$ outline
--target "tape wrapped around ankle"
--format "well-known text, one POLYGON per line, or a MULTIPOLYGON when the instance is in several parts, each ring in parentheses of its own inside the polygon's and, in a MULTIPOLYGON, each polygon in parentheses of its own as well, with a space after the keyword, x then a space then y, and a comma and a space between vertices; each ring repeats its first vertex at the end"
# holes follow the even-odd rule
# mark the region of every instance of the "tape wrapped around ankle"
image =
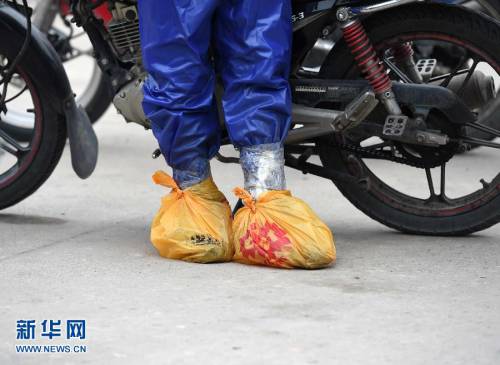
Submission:
POLYGON ((210 164, 207 159, 200 158, 192 161, 189 166, 185 169, 181 169, 173 168, 173 177, 175 181, 181 189, 186 189, 199 183, 205 180, 211 176, 210 164))
POLYGON ((262 193, 272 190, 286 190, 286 183, 284 171, 284 149, 280 143, 273 143, 271 144, 264 144, 246 147, 242 147, 240 153, 240 162, 243 170, 245 183, 245 188, 252 196, 255 200, 262 193))

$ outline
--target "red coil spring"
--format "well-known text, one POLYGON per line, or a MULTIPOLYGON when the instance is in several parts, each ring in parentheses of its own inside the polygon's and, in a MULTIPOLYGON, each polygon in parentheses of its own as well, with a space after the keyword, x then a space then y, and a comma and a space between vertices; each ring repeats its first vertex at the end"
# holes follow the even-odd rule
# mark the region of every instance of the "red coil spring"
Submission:
POLYGON ((394 56, 396 60, 400 61, 404 61, 407 59, 412 57, 414 53, 412 46, 408 43, 402 43, 392 47, 393 56, 394 56))
POLYGON ((391 80, 386 73, 386 69, 381 63, 362 24, 359 20, 354 20, 343 27, 344 38, 349 47, 354 58, 363 75, 374 89, 375 93, 380 94, 390 90, 392 86, 391 80))

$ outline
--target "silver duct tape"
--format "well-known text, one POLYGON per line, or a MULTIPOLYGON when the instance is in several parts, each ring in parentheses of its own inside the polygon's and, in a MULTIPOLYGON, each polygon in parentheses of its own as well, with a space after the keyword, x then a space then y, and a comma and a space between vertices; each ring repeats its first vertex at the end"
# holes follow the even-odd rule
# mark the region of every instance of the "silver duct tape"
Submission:
POLYGON ((243 170, 245 183, 245 188, 252 196, 255 200, 261 194, 271 190, 286 190, 286 183, 284 169, 284 149, 280 143, 273 143, 271 144, 264 144, 246 147, 242 147, 240 153, 240 162, 243 170))
POLYGON ((211 176, 210 164, 208 160, 200 158, 193 160, 187 169, 173 169, 173 177, 176 182, 182 190, 186 189, 203 181, 211 176))

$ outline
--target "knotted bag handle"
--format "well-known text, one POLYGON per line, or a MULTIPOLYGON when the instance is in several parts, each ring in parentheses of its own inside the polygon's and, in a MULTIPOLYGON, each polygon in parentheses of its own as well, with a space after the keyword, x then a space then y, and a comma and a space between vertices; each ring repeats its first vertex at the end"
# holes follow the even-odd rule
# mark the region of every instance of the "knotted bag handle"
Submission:
POLYGON ((245 206, 248 207, 254 214, 256 211, 256 205, 255 201, 250 193, 244 189, 240 187, 236 187, 233 191, 236 197, 237 197, 242 200, 245 206))
POLYGON ((181 189, 172 177, 163 171, 157 171, 153 174, 152 179, 155 184, 164 186, 168 188, 170 188, 176 193, 182 196, 183 192, 181 189))

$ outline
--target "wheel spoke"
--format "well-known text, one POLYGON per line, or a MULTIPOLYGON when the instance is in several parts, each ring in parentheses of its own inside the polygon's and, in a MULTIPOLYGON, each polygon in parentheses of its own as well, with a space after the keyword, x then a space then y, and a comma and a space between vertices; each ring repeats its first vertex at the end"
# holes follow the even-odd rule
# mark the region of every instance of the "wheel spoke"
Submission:
POLYGON ((14 138, 9 135, 4 131, 0 129, 0 137, 3 141, 4 142, 0 142, 0 147, 3 149, 7 152, 16 156, 16 157, 20 157, 31 150, 31 146, 25 147, 21 146, 14 138))
POLYGON ((430 193, 430 198, 431 200, 436 197, 433 180, 430 168, 425 168, 426 176, 430 193))
POLYGON ((428 83, 431 83, 439 81, 446 79, 452 74, 452 77, 468 73, 469 71, 469 69, 463 69, 452 73, 448 73, 432 77, 428 80, 428 83))
POLYGON ((2 150, 8 153, 17 158, 19 158, 19 154, 18 151, 17 151, 9 146, 9 145, 0 140, 0 151, 2 150))
MULTIPOLYGON (((447 77, 445 79, 439 86, 443 87, 447 87, 454 76, 458 75, 458 72, 461 66, 465 60, 464 56, 462 56, 456 66, 451 73, 449 73, 447 77)), ((469 72, 469 69, 467 69, 467 72, 469 72)))
POLYGON ((459 96, 463 96, 462 95, 474 72, 479 62, 479 60, 474 58, 472 66, 470 67, 465 79, 457 92, 458 97, 459 96))
POLYGON ((441 165, 441 171, 440 190, 440 195, 441 199, 446 199, 446 163, 445 163, 441 165))
POLYGON ((5 103, 8 103, 14 100, 19 97, 27 90, 28 90, 28 89, 27 85, 23 87, 21 91, 18 92, 18 93, 6 100, 5 99, 5 103))
POLYGON ((7 109, 6 104, 3 100, 3 95, 1 91, 0 92, 0 113, 6 114, 8 110, 7 109))

